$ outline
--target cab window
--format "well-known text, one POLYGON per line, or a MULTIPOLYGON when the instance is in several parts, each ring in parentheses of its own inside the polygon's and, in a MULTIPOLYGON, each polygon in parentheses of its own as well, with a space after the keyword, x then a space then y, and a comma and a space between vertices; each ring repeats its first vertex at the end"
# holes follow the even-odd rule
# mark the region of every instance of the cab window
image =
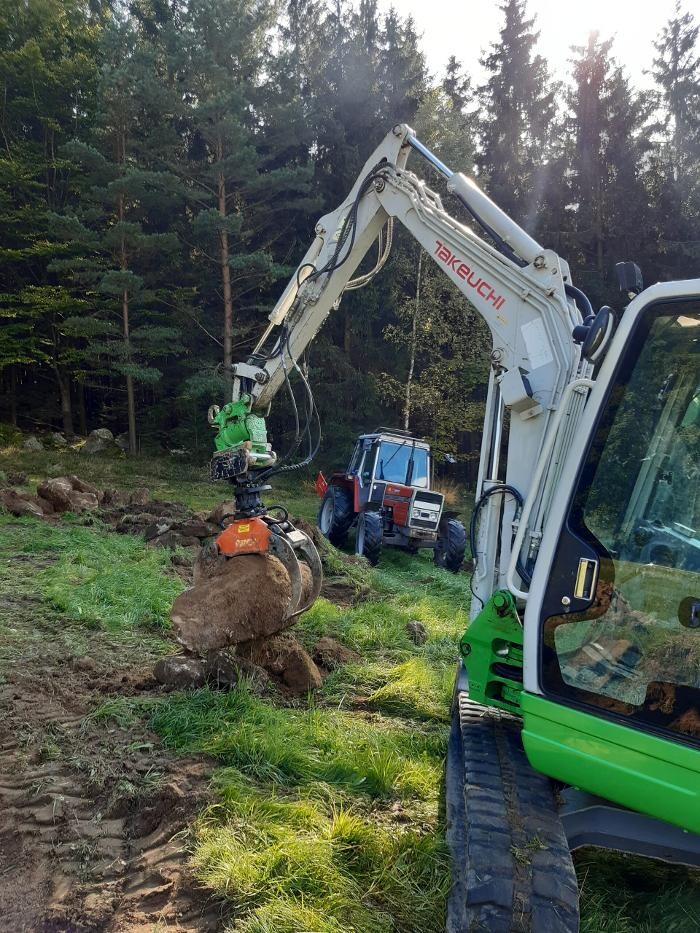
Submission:
MULTIPOLYGON (((547 691, 675 735, 700 740, 700 300, 651 305, 631 339, 591 444, 572 503, 565 533, 596 556, 600 569, 588 610, 551 616, 543 622, 543 687, 547 691)), ((558 554, 551 576, 575 578, 571 562, 557 566, 558 554)), ((576 546, 560 544, 560 552, 576 546)), ((586 564, 578 566, 585 576, 586 564)))

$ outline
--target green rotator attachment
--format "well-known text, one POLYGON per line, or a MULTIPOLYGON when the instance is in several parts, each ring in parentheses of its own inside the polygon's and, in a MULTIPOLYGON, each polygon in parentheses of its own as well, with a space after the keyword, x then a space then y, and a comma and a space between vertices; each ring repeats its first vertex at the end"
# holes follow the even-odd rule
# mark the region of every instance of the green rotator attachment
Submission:
POLYGON ((222 407, 212 406, 208 413, 209 424, 217 430, 215 441, 216 452, 212 460, 211 469, 212 477, 216 479, 233 479, 246 473, 250 470, 272 466, 276 461, 276 455, 267 440, 265 419, 251 412, 252 400, 250 395, 244 394, 236 401, 228 403, 222 407))
POLYGON ((520 715, 520 697, 523 687, 523 630, 512 594, 506 590, 497 590, 479 613, 470 623, 460 641, 460 653, 468 675, 470 699, 487 706, 492 706, 520 715))

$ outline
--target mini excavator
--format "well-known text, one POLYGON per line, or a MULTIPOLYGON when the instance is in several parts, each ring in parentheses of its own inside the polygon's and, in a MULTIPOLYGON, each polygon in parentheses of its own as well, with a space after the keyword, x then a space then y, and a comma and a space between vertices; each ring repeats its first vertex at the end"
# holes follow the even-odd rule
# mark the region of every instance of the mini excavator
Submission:
POLYGON ((364 286, 386 264, 398 220, 488 324, 492 345, 476 500, 469 534, 474 565, 469 625, 461 639, 446 770, 447 831, 454 869, 447 924, 450 931, 573 931, 578 929, 578 892, 570 851, 591 844, 698 866, 700 858, 700 278, 644 287, 635 263, 617 264, 623 310, 593 309, 587 295, 573 284, 568 263, 524 231, 463 174, 449 170, 405 125, 397 125, 373 152, 343 204, 317 222, 315 239, 271 313, 268 324, 250 357, 233 367, 233 399, 208 415, 217 432, 212 475, 232 482, 237 509, 216 543, 223 555, 270 551, 281 554, 290 568, 301 557, 316 575, 311 600, 320 590, 320 562, 308 537, 292 525, 284 508, 265 509, 266 479, 291 467, 270 448, 264 419, 276 394, 296 371, 306 392, 306 427, 298 432, 313 457, 312 426, 318 418, 300 358, 346 290, 364 286), (405 166, 411 152, 428 161, 469 215, 469 226, 452 216, 422 178, 405 166), (359 264, 375 242, 379 252, 372 270, 356 275, 359 264))

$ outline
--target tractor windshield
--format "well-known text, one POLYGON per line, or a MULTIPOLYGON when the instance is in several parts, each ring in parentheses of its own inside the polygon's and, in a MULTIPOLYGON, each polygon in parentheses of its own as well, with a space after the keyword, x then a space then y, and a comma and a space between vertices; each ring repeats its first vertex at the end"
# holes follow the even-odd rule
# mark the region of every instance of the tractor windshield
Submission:
POLYGON ((381 441, 376 473, 376 479, 404 485, 412 485, 421 488, 428 488, 429 484, 428 479, 428 452, 426 448, 416 446, 410 441, 399 442, 381 441))

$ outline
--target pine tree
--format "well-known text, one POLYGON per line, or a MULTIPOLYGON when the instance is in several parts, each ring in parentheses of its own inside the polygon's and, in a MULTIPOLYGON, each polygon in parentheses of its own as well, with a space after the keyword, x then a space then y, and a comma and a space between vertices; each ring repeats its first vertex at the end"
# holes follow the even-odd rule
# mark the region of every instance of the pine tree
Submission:
POLYGON ((579 56, 572 62, 573 85, 569 94, 570 165, 567 175, 570 179, 569 202, 574 205, 567 257, 581 273, 577 276, 589 291, 594 303, 609 300, 615 295, 611 272, 615 261, 638 256, 650 224, 645 186, 646 169, 650 147, 650 119, 654 102, 632 91, 628 80, 611 55, 612 40, 601 40, 597 33, 592 33, 586 46, 573 49, 579 56))
POLYGON ((663 114, 662 145, 653 163, 654 182, 653 199, 656 209, 657 237, 662 247, 662 254, 653 270, 659 278, 680 278, 689 276, 689 264, 697 265, 700 254, 700 113, 700 57, 697 46, 700 29, 689 12, 683 12, 681 5, 677 0, 674 15, 663 28, 655 44, 657 55, 652 72, 657 87, 663 114))
POLYGON ((262 70, 269 52, 267 35, 276 11, 271 4, 249 0, 197 0, 187 6, 181 55, 189 62, 184 74, 188 92, 183 118, 187 123, 188 159, 183 171, 194 216, 195 259, 202 297, 208 307, 214 308, 216 290, 209 285, 211 265, 217 268, 223 316, 223 376, 230 385, 235 323, 237 341, 245 340, 257 327, 244 312, 247 306, 259 304, 266 288, 286 274, 288 267, 278 260, 275 243, 284 257, 285 214, 302 208, 308 195, 309 173, 301 113, 292 113, 289 134, 284 131, 289 116, 274 85, 274 67, 269 82, 262 70))
POLYGON ((53 270, 63 274, 76 292, 88 289, 92 305, 89 313, 68 321, 75 337, 83 340, 96 368, 124 377, 130 453, 137 451, 136 384, 156 384, 162 374, 153 361, 180 351, 179 336, 163 306, 162 288, 178 246, 175 236, 152 229, 162 204, 181 196, 177 180, 172 174, 139 168, 136 157, 147 150, 150 114, 140 90, 148 88, 153 64, 148 48, 140 43, 131 23, 116 20, 104 33, 104 63, 100 88, 101 109, 98 118, 98 148, 75 140, 63 149, 76 168, 76 183, 81 193, 79 209, 74 214, 54 215, 53 232, 71 245, 73 256, 53 263, 53 270))
MULTIPOLYGON (((60 352, 61 365, 52 365, 56 357, 45 348, 57 346, 57 334, 66 309, 64 298, 48 268, 63 249, 48 238, 50 212, 64 208, 69 198, 69 169, 58 150, 69 137, 89 133, 94 104, 97 79, 97 44, 101 29, 100 18, 91 18, 80 0, 30 0, 22 5, 3 0, 0 5, 0 174, 0 223, 3 233, 0 245, 0 277, 3 293, 0 299, 0 317, 4 321, 0 338, 0 371, 6 372, 11 419, 16 418, 15 386, 27 367, 46 367, 58 383, 64 430, 72 434, 73 428, 69 398, 72 373, 69 354, 60 352)), ((66 350, 64 338, 59 344, 66 350)))
POLYGON ((498 40, 481 62, 491 77, 479 90, 482 104, 481 150, 477 161, 490 195, 498 205, 528 229, 535 229, 541 198, 540 169, 548 156, 555 113, 555 92, 544 59, 534 51, 539 34, 534 29, 534 17, 527 19, 525 0, 507 0, 501 8, 506 19, 498 40))

